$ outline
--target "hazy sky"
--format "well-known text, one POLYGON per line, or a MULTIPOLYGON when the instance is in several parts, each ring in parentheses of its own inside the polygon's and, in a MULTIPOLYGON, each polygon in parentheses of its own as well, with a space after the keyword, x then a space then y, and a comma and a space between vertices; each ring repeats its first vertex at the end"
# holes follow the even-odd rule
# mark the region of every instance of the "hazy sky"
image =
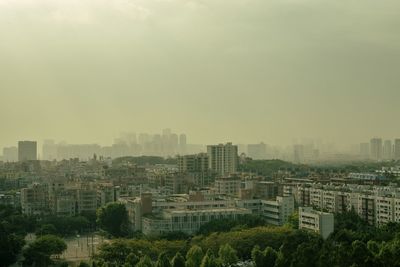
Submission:
POLYGON ((52 138, 73 143, 97 142, 108 144, 120 131, 157 132, 166 127, 187 133, 190 143, 204 143, 225 141, 246 142, 291 143, 294 137, 317 137, 347 143, 369 140, 373 135, 391 139, 400 135, 400 0, 144 0, 0 0, 0 147, 13 144, 19 139, 37 139, 52 138))

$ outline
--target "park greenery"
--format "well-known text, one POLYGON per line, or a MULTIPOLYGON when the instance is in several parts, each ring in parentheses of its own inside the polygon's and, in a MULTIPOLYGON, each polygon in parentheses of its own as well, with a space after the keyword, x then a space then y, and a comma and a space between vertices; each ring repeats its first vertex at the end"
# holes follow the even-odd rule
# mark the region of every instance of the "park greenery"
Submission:
POLYGON ((120 237, 129 235, 128 218, 128 214, 125 205, 120 203, 110 203, 105 206, 98 209, 97 214, 97 223, 99 227, 100 227, 111 235, 115 237, 120 237))
POLYGON ((61 245, 62 238, 90 231, 96 226, 93 223, 93 215, 89 214, 67 217, 69 216, 54 216, 50 215, 34 216, 29 216, 22 214, 20 210, 10 206, 0 206, 0 266, 8 266, 17 261, 18 257, 22 253, 25 259, 24 264, 29 267, 36 262, 40 262, 46 265, 40 265, 36 264, 36 266, 44 266, 51 263, 50 256, 54 254, 58 254, 63 246, 61 245), (35 233, 37 237, 36 242, 27 245, 24 238, 29 233, 35 233))
POLYGON ((23 262, 23 266, 50 266, 53 262, 52 256, 61 254, 67 247, 66 243, 59 237, 52 235, 45 235, 38 238, 31 243, 26 247, 24 248, 23 253, 24 260, 23 262))
MULTIPOLYGON (((173 266, 197 267, 216 266, 220 267, 233 266, 254 266, 293 267, 346 266, 350 267, 385 266, 400 266, 400 223, 390 223, 380 228, 368 224, 353 211, 335 215, 335 231, 325 240, 316 234, 298 229, 298 219, 295 213, 286 225, 279 227, 267 225, 264 220, 256 216, 250 215, 234 221, 223 219, 210 222, 202 226, 196 234, 191 236, 178 232, 150 236, 134 235, 127 230, 127 213, 123 204, 111 203, 100 209, 97 214, 97 226, 114 239, 110 242, 104 243, 88 266, 107 267, 123 266, 128 267, 147 266, 152 267, 173 266)), ((90 221, 87 217, 81 216, 57 219, 51 216, 38 219, 28 217, 9 207, 3 206, 0 209, 0 256, 2 260, 0 266, 7 266, 14 263, 21 254, 24 266, 54 266, 54 256, 60 254, 66 247, 61 238, 77 229, 86 227, 90 221), (24 236, 35 231, 38 236, 36 240, 24 246, 24 236), (71 226, 57 220, 66 220, 71 226)), ((82 263, 86 267, 89 263, 82 263)))
POLYGON ((227 266, 284 267, 289 266, 293 267, 346 266, 350 267, 385 266, 400 266, 400 224, 392 223, 379 228, 369 225, 360 218, 353 210, 343 214, 337 214, 335 221, 335 231, 325 240, 315 233, 296 229, 295 223, 290 223, 281 227, 269 226, 258 222, 254 224, 233 223, 222 220, 211 223, 202 228, 197 235, 175 239, 138 237, 129 239, 117 239, 112 242, 103 244, 93 261, 95 266, 155 267, 168 266, 204 267, 213 266, 223 267, 227 266), (227 230, 220 227, 224 224, 228 225, 227 230))

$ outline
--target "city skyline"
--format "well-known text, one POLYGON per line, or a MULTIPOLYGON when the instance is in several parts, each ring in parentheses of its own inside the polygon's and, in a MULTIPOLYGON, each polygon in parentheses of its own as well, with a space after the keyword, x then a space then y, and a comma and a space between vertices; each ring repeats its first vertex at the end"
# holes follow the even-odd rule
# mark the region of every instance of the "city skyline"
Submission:
POLYGON ((2 40, 0 47, 0 89, 0 120, 2 124, 0 136, 0 148, 23 139, 43 140, 49 137, 74 143, 110 143, 117 132, 139 129, 148 132, 156 132, 159 128, 170 127, 186 133, 194 143, 216 143, 230 140, 237 143, 253 143, 261 141, 282 145, 291 143, 293 138, 304 137, 320 138, 344 144, 351 144, 377 136, 393 139, 400 129, 393 116, 400 112, 398 103, 400 79, 397 73, 400 62, 397 30, 399 2, 365 0, 361 10, 357 1, 344 2, 332 1, 328 3, 311 0, 234 1, 224 4, 209 0, 202 1, 156 0, 125 1, 121 0, 99 1, 0 0, 0 33, 2 40))
MULTIPOLYGON (((107 146, 94 143, 82 144, 71 144, 64 141, 58 142, 54 140, 44 140, 41 144, 36 141, 20 140, 17 145, 4 147, 0 156, 0 161, 9 162, 32 160, 51 160, 77 159, 84 161, 98 158, 105 159, 114 159, 124 157, 152 156, 170 158, 208 152, 211 146, 217 149, 225 146, 232 147, 237 155, 245 155, 255 160, 268 160, 277 159, 297 163, 337 162, 372 161, 378 162, 400 160, 400 138, 390 139, 384 139, 377 137, 373 137, 367 142, 360 142, 344 149, 332 143, 325 143, 320 140, 305 139, 285 147, 268 144, 263 142, 244 144, 240 144, 229 142, 223 142, 211 144, 189 144, 187 134, 178 134, 167 128, 156 134, 123 132, 118 136, 111 145, 107 146)), ((225 152, 221 152, 220 156, 223 156, 225 152)))

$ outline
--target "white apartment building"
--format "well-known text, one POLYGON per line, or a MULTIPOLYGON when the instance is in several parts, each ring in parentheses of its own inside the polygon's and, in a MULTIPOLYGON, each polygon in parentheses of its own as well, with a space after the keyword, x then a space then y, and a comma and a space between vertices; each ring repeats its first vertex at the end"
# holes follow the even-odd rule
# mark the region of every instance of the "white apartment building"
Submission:
POLYGON ((322 209, 323 205, 323 190, 318 188, 311 188, 310 191, 310 206, 320 209, 322 209))
POLYGON ((400 222, 400 193, 398 188, 394 187, 373 186, 347 185, 349 186, 335 188, 331 186, 312 185, 311 187, 307 186, 300 186, 298 189, 298 197, 300 205, 304 206, 311 206, 323 211, 340 213, 354 209, 360 217, 372 225, 381 226, 390 222, 400 222), (306 203, 308 199, 310 200, 308 205, 306 203))
POLYGON ((275 201, 269 200, 261 200, 261 215, 266 219, 267 223, 274 225, 282 225, 286 223, 291 215, 293 214, 294 210, 294 201, 293 197, 280 197, 278 196, 275 201))
POLYGON ((375 213, 376 223, 377 226, 381 226, 390 222, 393 222, 395 218, 395 198, 389 197, 380 196, 376 196, 375 199, 376 215, 375 213))
POLYGON ((312 231, 321 235, 325 240, 334 230, 334 215, 331 213, 322 212, 313 210, 311 207, 299 207, 299 228, 302 229, 312 231))

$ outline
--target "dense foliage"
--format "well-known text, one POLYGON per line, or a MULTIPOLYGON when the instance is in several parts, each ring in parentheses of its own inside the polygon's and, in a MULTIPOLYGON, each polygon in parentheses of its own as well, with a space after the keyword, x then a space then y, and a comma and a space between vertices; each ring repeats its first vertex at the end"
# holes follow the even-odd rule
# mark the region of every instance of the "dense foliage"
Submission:
POLYGON ((259 216, 251 215, 245 215, 235 220, 227 219, 226 218, 213 220, 201 226, 197 234, 207 235, 214 232, 228 232, 232 230, 235 230, 253 228, 259 226, 264 226, 267 224, 265 219, 259 216))
POLYGON ((48 266, 53 262, 51 258, 52 255, 57 255, 62 253, 67 247, 66 243, 60 238, 56 236, 50 235, 46 235, 36 239, 36 240, 31 243, 25 248, 23 252, 24 259, 23 266, 48 266))
POLYGON ((29 218, 21 214, 20 211, 16 210, 9 206, 0 206, 0 266, 8 266, 15 262, 24 244, 24 237, 31 228, 29 222, 29 218))
POLYGON ((343 214, 337 214, 335 220, 336 230, 325 241, 318 235, 313 233, 297 229, 289 224, 283 227, 272 227, 260 226, 246 229, 233 227, 230 231, 222 231, 217 227, 209 227, 205 234, 182 240, 169 240, 163 239, 157 240, 135 239, 128 240, 120 239, 102 246, 96 258, 97 266, 136 266, 182 266, 183 258, 186 267, 213 266, 234 266, 241 261, 242 266, 288 267, 319 267, 334 266, 339 267, 400 266, 400 224, 391 223, 381 228, 368 225, 355 212, 351 211, 343 214), (126 258, 135 259, 127 265, 126 258), (210 234, 211 228, 217 231, 210 234), (254 265, 245 265, 251 262, 254 265))
POLYGON ((104 207, 100 208, 97 213, 97 222, 99 226, 113 236, 118 237, 126 236, 128 232, 128 214, 125 205, 121 203, 109 203, 104 207))
POLYGON ((280 170, 287 169, 299 170, 302 169, 307 170, 306 166, 296 164, 280 160, 248 160, 239 166, 240 170, 246 172, 251 172, 266 176, 270 176, 280 170))

